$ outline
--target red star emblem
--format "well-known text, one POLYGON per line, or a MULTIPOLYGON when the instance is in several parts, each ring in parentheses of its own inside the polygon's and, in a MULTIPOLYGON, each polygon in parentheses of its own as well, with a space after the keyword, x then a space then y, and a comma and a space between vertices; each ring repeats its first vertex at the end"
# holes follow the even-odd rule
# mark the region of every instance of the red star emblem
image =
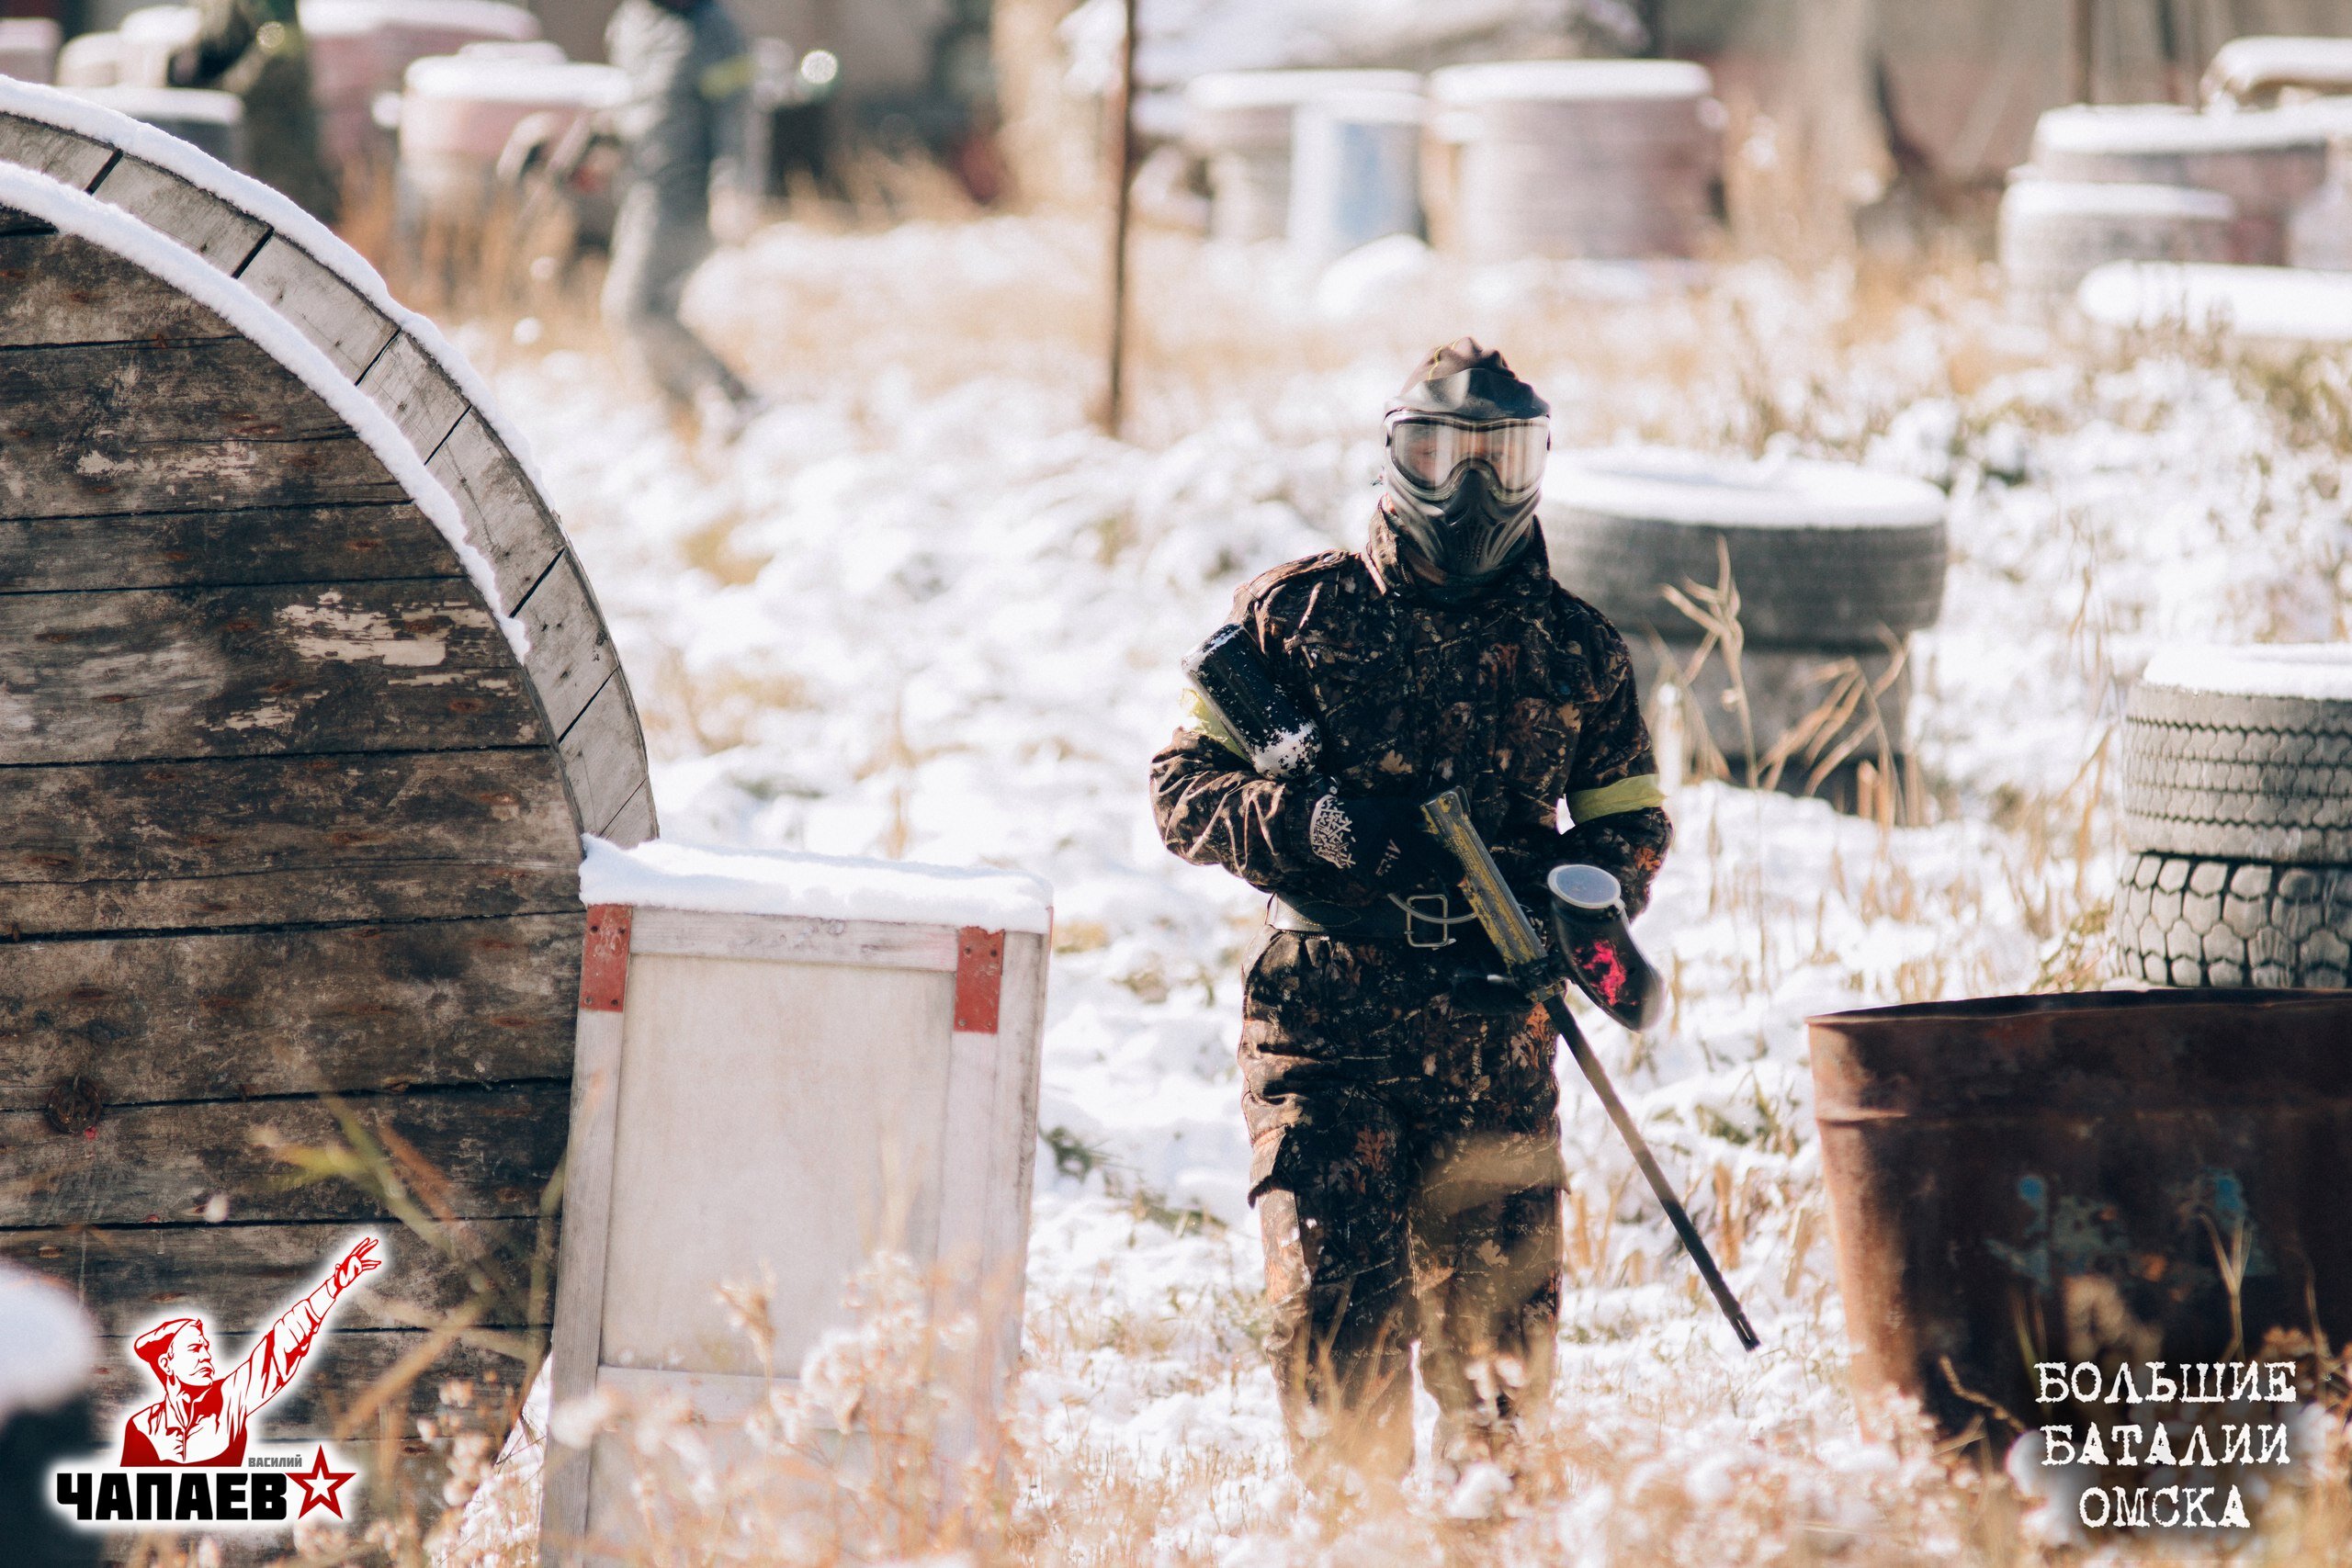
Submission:
POLYGON ((323 1507, 338 1517, 344 1517, 339 1504, 339 1488, 356 1475, 354 1472, 336 1472, 328 1466, 322 1447, 314 1450, 313 1465, 306 1472, 294 1472, 291 1477, 301 1488, 303 1495, 299 1517, 307 1516, 313 1508, 323 1507))

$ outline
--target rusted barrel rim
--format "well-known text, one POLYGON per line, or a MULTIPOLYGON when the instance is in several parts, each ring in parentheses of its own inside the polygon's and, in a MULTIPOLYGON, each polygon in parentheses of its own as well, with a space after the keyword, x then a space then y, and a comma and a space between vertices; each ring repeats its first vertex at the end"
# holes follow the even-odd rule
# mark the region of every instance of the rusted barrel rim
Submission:
POLYGON ((2177 1115, 2252 1104, 2309 1108, 2352 1099, 2352 992, 2243 989, 2087 993, 1982 998, 1858 1010, 1809 1019, 1819 1120, 1825 1126, 1911 1117, 2177 1115))

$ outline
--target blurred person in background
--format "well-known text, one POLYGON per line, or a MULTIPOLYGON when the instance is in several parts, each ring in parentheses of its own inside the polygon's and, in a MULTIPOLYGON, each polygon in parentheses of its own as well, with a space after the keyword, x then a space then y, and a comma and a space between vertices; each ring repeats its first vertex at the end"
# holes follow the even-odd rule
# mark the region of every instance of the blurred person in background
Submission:
POLYGON ((606 28, 607 58, 628 75, 630 92, 616 120, 628 152, 625 178, 603 307, 608 327, 630 348, 677 410, 699 412, 706 428, 731 435, 756 412, 757 400, 738 376, 679 319, 680 303, 688 280, 720 239, 740 243, 751 229, 754 204, 744 184, 745 141, 754 62, 740 29, 719 0, 623 0, 606 28))
POLYGON ((323 221, 333 222, 339 214, 339 193, 322 159, 309 61, 297 14, 297 0, 199 0, 200 28, 196 41, 171 62, 170 80, 174 86, 219 90, 235 95, 242 102, 248 172, 288 197, 323 221))

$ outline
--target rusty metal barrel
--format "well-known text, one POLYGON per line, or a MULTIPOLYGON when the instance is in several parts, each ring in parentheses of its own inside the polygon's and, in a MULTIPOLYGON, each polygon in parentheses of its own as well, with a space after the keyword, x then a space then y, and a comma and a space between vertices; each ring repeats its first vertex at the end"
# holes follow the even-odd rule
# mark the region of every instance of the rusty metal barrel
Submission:
MULTIPOLYGON (((2218 1360, 2233 1357, 2233 1272, 2244 1357, 2256 1356, 2271 1329, 2352 1338, 2352 1231, 2343 1211, 2352 1186, 2352 994, 2290 991, 2200 991, 1995 998, 1858 1010, 1809 1021, 1821 1149, 1858 1392, 1889 1388, 1917 1398, 1944 1430, 1959 1433, 1987 1415, 1986 1402, 2033 1424, 2033 1360, 2218 1360)), ((1985 1426, 2004 1444, 2016 1431, 1993 1418, 1985 1426)))

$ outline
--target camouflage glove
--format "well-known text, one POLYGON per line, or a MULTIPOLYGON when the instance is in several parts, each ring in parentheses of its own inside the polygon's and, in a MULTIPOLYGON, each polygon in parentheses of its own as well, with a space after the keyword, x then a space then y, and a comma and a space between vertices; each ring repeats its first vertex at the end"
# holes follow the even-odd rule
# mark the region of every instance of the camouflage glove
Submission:
POLYGON ((1327 794, 1314 803, 1308 828, 1308 845, 1321 860, 1385 892, 1407 894, 1449 886, 1459 879, 1459 870, 1426 827, 1420 807, 1409 802, 1327 794))

